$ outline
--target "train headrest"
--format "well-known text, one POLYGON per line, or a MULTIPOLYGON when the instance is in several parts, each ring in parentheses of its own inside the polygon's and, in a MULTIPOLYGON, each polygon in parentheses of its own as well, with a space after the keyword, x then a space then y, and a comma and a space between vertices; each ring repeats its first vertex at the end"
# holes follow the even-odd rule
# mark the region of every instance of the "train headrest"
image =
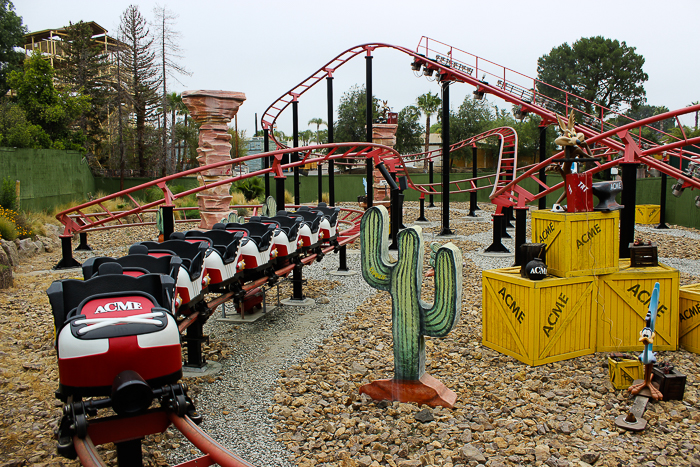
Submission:
POLYGON ((134 244, 129 248, 128 253, 130 255, 148 255, 148 251, 149 251, 147 246, 140 244, 134 244))
POLYGON ((169 238, 172 240, 184 240, 185 238, 185 234, 182 232, 172 232, 169 238))
POLYGON ((122 265, 116 262, 105 262, 98 267, 98 275, 102 276, 107 275, 123 275, 123 269, 122 265))
POLYGON ((225 224, 221 223, 215 223, 212 228, 212 230, 225 230, 225 224))

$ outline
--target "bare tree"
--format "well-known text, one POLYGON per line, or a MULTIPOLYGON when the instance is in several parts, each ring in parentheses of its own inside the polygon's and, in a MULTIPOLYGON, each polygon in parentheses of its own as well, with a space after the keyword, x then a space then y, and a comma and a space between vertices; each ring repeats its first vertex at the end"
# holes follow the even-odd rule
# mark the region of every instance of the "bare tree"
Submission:
POLYGON ((135 114, 136 124, 136 152, 138 160, 140 176, 145 176, 147 161, 145 136, 146 130, 146 121, 154 116, 155 111, 158 101, 157 90, 160 84, 158 69, 155 65, 155 53, 153 49, 153 39, 150 34, 147 22, 136 5, 130 5, 122 15, 119 31, 123 46, 120 51, 121 60, 128 76, 128 98, 135 114))
MULTIPOLYGON (((157 57, 159 61, 161 84, 162 89, 161 98, 162 123, 161 127, 162 145, 161 150, 163 161, 162 174, 165 175, 167 162, 168 142, 167 131, 168 125, 167 118, 169 109, 167 80, 168 76, 179 82, 177 77, 181 75, 190 76, 191 74, 185 67, 179 64, 178 60, 183 58, 179 40, 181 33, 173 28, 178 16, 166 8, 156 4, 153 11, 155 18, 153 25, 155 38, 157 42, 157 57)), ((176 124, 172 120, 171 125, 176 124)))

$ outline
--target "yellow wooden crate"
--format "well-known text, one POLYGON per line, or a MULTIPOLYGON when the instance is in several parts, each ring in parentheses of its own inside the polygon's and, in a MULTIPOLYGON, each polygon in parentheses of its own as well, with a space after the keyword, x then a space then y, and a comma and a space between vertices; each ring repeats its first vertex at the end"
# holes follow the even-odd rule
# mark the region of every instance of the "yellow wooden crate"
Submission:
POLYGON ((608 365, 610 382, 615 389, 628 389, 636 379, 643 379, 644 375, 642 362, 638 359, 622 359, 618 361, 612 358, 608 357, 608 365))
POLYGON ((635 223, 640 224, 658 224, 660 221, 660 205, 637 205, 635 213, 635 223))
POLYGON ((559 277, 567 277, 586 276, 612 273, 618 271, 619 245, 619 212, 558 213, 545 210, 540 210, 532 212, 532 241, 536 243, 547 243, 546 261, 549 273, 559 277))
POLYGON ((680 329, 679 344, 685 349, 692 352, 700 354, 700 284, 694 284, 680 287, 679 300, 679 311, 680 329))
POLYGON ((540 281, 534 281, 520 277, 520 267, 483 271, 482 276, 483 291, 482 310, 482 341, 484 345, 533 366, 564 360, 593 353, 595 349, 596 337, 595 309, 596 282, 593 277, 558 278, 550 276, 540 281))
POLYGON ((598 277, 598 312, 597 351, 643 351, 643 345, 638 341, 640 332, 645 325, 645 319, 654 285, 658 281, 660 285, 660 294, 655 328, 656 336, 653 345, 653 350, 678 350, 679 313, 679 271, 660 263, 655 267, 631 268, 629 259, 619 259, 620 270, 616 273, 598 277))

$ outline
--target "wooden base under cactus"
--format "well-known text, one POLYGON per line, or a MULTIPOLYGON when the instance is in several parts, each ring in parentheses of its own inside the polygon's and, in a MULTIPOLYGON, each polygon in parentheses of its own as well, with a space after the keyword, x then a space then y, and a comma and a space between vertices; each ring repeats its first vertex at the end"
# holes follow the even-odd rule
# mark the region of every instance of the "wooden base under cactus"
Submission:
POLYGON ((453 408, 457 395, 437 379, 426 373, 418 380, 404 380, 388 379, 376 380, 371 383, 361 386, 359 391, 369 396, 375 400, 386 400, 404 402, 412 402, 420 405, 424 404, 432 407, 441 406, 449 408, 453 408))

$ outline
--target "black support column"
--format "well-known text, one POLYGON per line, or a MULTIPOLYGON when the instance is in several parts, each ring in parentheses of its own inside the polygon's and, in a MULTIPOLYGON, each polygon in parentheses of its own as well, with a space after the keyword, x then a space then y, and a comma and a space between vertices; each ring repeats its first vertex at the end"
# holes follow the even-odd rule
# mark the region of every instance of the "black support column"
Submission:
POLYGON ((622 171, 622 189, 621 200, 624 207, 621 211, 620 218, 620 258, 629 258, 630 254, 629 243, 634 242, 636 201, 636 185, 637 169, 640 163, 621 163, 622 171))
MULTIPOLYGON (((299 145, 299 139, 298 116, 298 102, 295 98, 292 103, 293 117, 293 144, 296 149, 299 145)), ((300 196, 299 187, 300 183, 299 176, 299 167, 295 166, 293 169, 294 177, 294 201, 295 205, 300 205, 300 196)), ((299 162, 299 152, 292 152, 292 162, 299 162)))
POLYGON ((171 235, 174 231, 175 225, 174 215, 173 211, 175 206, 161 206, 160 208, 161 220, 162 218, 163 233, 162 231, 164 241, 169 240, 171 235))
MULTIPOLYGON (((373 119, 373 102, 372 79, 372 56, 368 54, 366 57, 366 99, 366 141, 371 143, 373 131, 372 127, 373 119)), ((373 206, 373 176, 374 164, 372 158, 367 158, 366 161, 367 185, 367 193, 366 200, 368 208, 373 206)))
MULTIPOLYGON (((434 163, 432 159, 432 157, 429 161, 429 184, 431 184, 431 188, 432 188, 432 184, 434 181, 434 163)), ((431 194, 429 194, 429 203, 428 207, 433 208, 431 207, 435 207, 434 202, 434 198, 431 189, 431 194)))
POLYGON ((72 235, 68 234, 69 235, 60 235, 62 255, 62 259, 55 265, 53 269, 56 270, 80 267, 82 264, 75 260, 72 255, 72 244, 71 246, 72 235))
POLYGON ((285 184, 286 176, 275 176, 276 188, 276 202, 278 210, 285 210, 285 184))
MULTIPOLYGON (((667 177, 666 173, 662 172, 661 175, 660 205, 660 220, 659 224, 654 228, 659 229, 666 229, 670 228, 666 225, 666 206, 667 184, 667 177)), ((663 161, 666 165, 669 163, 668 159, 665 156, 663 161)))
POLYGON ((442 229, 439 234, 440 236, 448 235, 452 235, 453 233, 449 226, 449 194, 450 185, 449 187, 450 159, 449 118, 449 88, 450 82, 445 80, 442 84, 442 178, 442 229))
MULTIPOLYGON (((539 148, 539 162, 542 162, 547 159, 546 154, 546 145, 547 141, 546 136, 548 126, 540 127, 539 148)), ((542 183, 546 183, 546 176, 545 169, 544 167, 539 170, 539 179, 542 183)), ((546 209, 546 197, 543 197, 538 200, 538 208, 541 210, 546 209)), ((545 188, 541 185, 539 185, 539 193, 545 191, 545 188)))
MULTIPOLYGON (((471 217, 477 217, 476 212, 479 209, 477 205, 477 192, 473 190, 470 194, 470 210, 468 216, 471 217)), ((476 186, 477 172, 477 148, 475 143, 472 148, 472 177, 476 186)))
MULTIPOLYGON (((267 171, 264 176, 265 192, 265 198, 269 197, 271 192, 270 189, 270 175, 267 171)), ((269 129, 264 129, 263 152, 269 152, 269 129)), ((263 169, 269 169, 270 165, 269 157, 263 157, 263 169)))
POLYGON ((526 207, 516 207, 515 210, 516 215, 515 216, 516 223, 515 228, 515 260, 514 265, 518 266, 522 265, 523 260, 521 256, 520 246, 526 242, 526 227, 528 208, 526 207))
MULTIPOLYGON (((328 113, 327 117, 328 139, 328 143, 334 143, 334 117, 333 94, 333 77, 329 75, 326 79, 327 85, 327 101, 328 113)), ((334 164, 333 160, 329 160, 328 165, 328 172, 329 206, 335 206, 334 168, 334 164)))

